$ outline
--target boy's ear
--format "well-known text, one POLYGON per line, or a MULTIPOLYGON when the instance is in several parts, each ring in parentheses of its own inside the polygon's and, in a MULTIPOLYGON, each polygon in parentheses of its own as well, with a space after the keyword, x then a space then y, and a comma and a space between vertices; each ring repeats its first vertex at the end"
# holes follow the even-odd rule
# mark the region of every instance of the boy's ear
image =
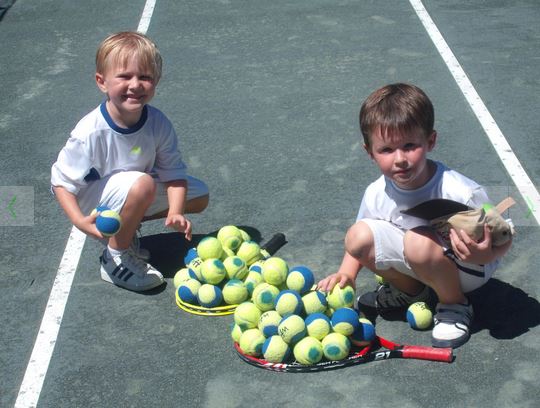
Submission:
POLYGON ((428 151, 430 152, 435 146, 436 145, 437 133, 434 129, 433 131, 429 137, 428 138, 428 151))
POLYGON ((107 89, 105 85, 104 75, 96 72, 95 77, 96 83, 98 87, 103 93, 107 93, 107 89))
POLYGON ((373 155, 372 152, 371 147, 365 144, 363 146, 368 155, 373 159, 373 155))

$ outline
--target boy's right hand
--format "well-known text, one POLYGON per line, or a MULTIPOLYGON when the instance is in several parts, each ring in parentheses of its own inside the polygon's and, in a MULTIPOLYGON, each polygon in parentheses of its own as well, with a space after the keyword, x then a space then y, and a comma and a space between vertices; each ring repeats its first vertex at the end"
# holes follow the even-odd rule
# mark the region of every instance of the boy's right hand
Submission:
POLYGON ((317 285, 317 290, 320 290, 324 292, 330 292, 337 284, 342 288, 349 285, 354 287, 354 281, 347 275, 343 273, 338 272, 328 276, 320 281, 317 285))
POLYGON ((99 214, 96 211, 95 213, 87 216, 82 217, 81 219, 75 226, 84 233, 95 238, 99 239, 103 239, 105 238, 97 228, 96 224, 96 220, 99 214))

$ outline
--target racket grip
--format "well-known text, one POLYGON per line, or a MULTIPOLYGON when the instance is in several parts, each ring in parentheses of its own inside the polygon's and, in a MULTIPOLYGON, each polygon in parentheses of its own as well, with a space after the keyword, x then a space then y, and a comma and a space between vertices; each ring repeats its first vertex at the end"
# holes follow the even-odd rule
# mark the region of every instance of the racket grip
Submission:
POLYGON ((402 354, 404 358, 410 358, 426 360, 446 362, 452 362, 454 358, 453 352, 453 348, 437 348, 422 346, 404 346, 402 350, 402 354))
POLYGON ((287 243, 285 235, 282 233, 276 233, 271 239, 261 246, 261 252, 264 258, 268 258, 274 254, 283 246, 287 243))

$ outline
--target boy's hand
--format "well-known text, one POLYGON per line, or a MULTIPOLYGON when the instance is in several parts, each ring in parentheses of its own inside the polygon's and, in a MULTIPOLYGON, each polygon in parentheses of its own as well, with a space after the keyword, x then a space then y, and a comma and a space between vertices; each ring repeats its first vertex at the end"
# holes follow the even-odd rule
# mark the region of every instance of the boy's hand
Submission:
POLYGON ((343 273, 338 272, 328 276, 320 281, 317 285, 317 289, 324 292, 328 292, 332 290, 336 284, 342 288, 348 285, 354 286, 354 281, 350 277, 343 273))
POLYGON ((84 233, 98 239, 103 239, 105 238, 97 228, 96 225, 96 220, 98 216, 97 211, 96 213, 83 217, 75 226, 84 233))
POLYGON ((184 215, 178 214, 171 214, 173 215, 168 215, 165 222, 165 226, 170 227, 180 232, 184 233, 187 240, 191 242, 192 236, 192 227, 191 223, 184 215))
POLYGON ((501 256, 508 250, 512 242, 510 241, 498 247, 492 246, 492 240, 491 233, 487 224, 484 225, 484 235, 481 241, 476 242, 467 234, 462 230, 458 232, 452 228, 450 231, 450 238, 453 250, 456 256, 461 260, 468 263, 478 264, 480 265, 489 263, 501 256))

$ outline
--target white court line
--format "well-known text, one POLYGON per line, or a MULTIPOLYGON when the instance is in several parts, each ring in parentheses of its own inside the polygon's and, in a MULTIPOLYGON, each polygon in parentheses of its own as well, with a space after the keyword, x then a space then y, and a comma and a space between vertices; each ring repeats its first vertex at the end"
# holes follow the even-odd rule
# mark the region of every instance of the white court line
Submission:
MULTIPOLYGON (((65 308, 86 238, 86 235, 73 226, 55 278, 34 346, 14 407, 19 408, 36 407, 38 402, 48 368, 56 343, 65 308)), ((155 6, 156 0, 147 0, 137 30, 146 35, 155 6)))
POLYGON ((502 162, 535 219, 540 225, 540 195, 529 177, 526 173, 503 134, 456 58, 420 0, 409 0, 412 6, 447 66, 463 94, 471 107, 502 162))

